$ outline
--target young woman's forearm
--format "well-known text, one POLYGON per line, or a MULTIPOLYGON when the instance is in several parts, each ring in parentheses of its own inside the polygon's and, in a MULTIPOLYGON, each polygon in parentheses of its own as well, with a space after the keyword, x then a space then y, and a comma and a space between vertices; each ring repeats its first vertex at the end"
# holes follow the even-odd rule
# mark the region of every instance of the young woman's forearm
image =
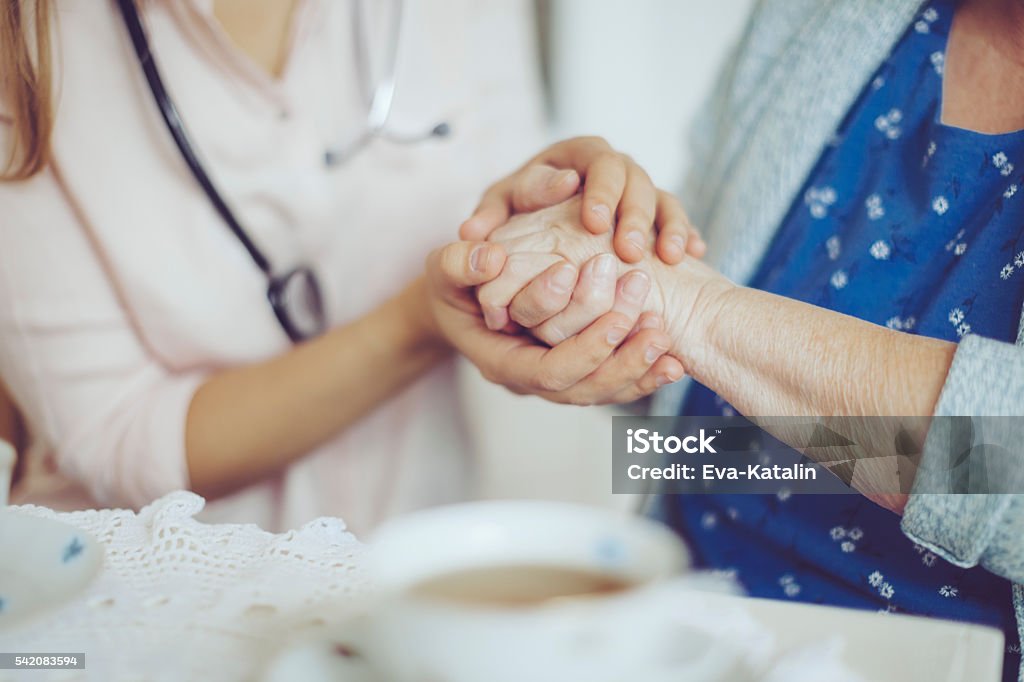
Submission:
POLYGON ((280 356, 258 364, 222 371, 210 377, 197 391, 189 407, 186 429, 186 454, 192 490, 213 498, 270 475, 340 432, 399 391, 450 352, 425 323, 422 311, 423 285, 419 279, 399 295, 354 322, 335 329, 280 356))
POLYGON ((744 414, 782 416, 927 416, 932 415, 956 348, 954 343, 897 332, 845 315, 772 294, 732 285, 717 289, 698 305, 693 318, 677 336, 678 350, 691 375, 720 394, 744 414))

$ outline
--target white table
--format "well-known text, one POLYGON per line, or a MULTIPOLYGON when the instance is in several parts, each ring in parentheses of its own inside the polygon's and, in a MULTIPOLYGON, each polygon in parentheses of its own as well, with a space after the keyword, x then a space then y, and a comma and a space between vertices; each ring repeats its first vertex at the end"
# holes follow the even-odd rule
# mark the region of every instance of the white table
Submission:
POLYGON ((997 682, 1001 679, 1004 642, 1003 632, 993 628, 894 614, 884 614, 830 607, 748 598, 746 604, 753 616, 772 630, 783 648, 795 646, 821 637, 823 633, 841 633, 845 641, 843 656, 847 665, 867 678, 887 682, 997 682))

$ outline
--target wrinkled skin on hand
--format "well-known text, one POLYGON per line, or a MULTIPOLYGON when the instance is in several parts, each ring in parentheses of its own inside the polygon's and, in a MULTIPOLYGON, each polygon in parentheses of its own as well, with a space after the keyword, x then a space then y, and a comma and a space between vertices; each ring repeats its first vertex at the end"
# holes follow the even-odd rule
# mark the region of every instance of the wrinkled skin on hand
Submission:
POLYGON ((555 206, 532 213, 515 216, 489 236, 489 241, 500 243, 509 256, 499 277, 479 288, 478 298, 490 328, 502 328, 510 320, 530 329, 535 336, 552 346, 577 333, 592 321, 610 309, 614 301, 617 281, 632 270, 646 275, 650 287, 643 303, 643 311, 657 314, 667 321, 667 303, 673 278, 666 276, 673 267, 665 264, 653 252, 653 236, 642 260, 634 264, 628 264, 615 257, 611 232, 595 235, 585 229, 579 220, 581 200, 578 196, 555 206), (532 291, 530 283, 544 272, 561 264, 572 265, 578 275, 567 292, 532 291), (553 314, 536 325, 538 305, 553 314))

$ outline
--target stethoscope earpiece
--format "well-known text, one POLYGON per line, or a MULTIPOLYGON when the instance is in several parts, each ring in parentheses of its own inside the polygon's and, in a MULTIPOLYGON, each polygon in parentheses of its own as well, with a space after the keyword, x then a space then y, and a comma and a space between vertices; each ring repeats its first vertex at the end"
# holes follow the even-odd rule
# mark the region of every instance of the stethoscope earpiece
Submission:
MULTIPOLYGON (((390 37, 391 47, 382 77, 369 94, 369 103, 366 127, 360 135, 347 143, 329 148, 324 152, 324 164, 331 169, 347 162, 375 138, 383 139, 396 144, 409 145, 421 143, 433 138, 446 138, 453 132, 448 121, 441 121, 425 132, 403 134, 386 130, 393 106, 396 87, 396 73, 405 4, 404 0, 396 0, 396 17, 392 23, 390 37)), ((363 0, 353 0, 353 41, 356 47, 356 58, 361 74, 368 74, 372 61, 364 30, 363 0)))

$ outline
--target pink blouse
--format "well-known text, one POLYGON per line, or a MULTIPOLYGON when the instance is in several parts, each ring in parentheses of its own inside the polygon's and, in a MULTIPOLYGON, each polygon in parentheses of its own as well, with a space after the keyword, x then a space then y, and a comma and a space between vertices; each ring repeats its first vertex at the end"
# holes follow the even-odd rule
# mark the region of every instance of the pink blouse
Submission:
MULTIPOLYGON (((199 190, 160 120, 113 1, 58 0, 59 94, 52 169, 24 183, 0 183, 0 374, 24 413, 35 439, 28 479, 15 498, 59 507, 140 505, 189 484, 184 454, 185 418, 193 393, 211 372, 284 353, 289 345, 265 298, 265 280, 199 190)), ((527 0, 411 0, 406 3, 391 132, 420 133, 442 120, 451 123, 453 135, 408 146, 379 139, 340 168, 325 167, 324 150, 363 131, 366 114, 354 63, 348 0, 300 1, 285 74, 275 81, 234 47, 213 16, 211 0, 145 0, 141 8, 159 66, 207 168, 243 224, 280 270, 311 262, 322 280, 330 323, 343 324, 368 312, 419 274, 427 250, 452 238, 486 185, 539 149, 541 121, 530 10, 527 0)), ((320 515, 337 515, 362 532, 390 514, 466 496, 470 465, 451 362, 428 373, 366 418, 272 479, 207 505, 207 520, 253 522, 273 531, 293 527, 320 515)), ((374 54, 384 55, 390 46, 371 35, 374 54)), ((393 6, 391 2, 364 3, 376 13, 393 6)), ((6 147, 10 126, 0 125, 6 147)))

